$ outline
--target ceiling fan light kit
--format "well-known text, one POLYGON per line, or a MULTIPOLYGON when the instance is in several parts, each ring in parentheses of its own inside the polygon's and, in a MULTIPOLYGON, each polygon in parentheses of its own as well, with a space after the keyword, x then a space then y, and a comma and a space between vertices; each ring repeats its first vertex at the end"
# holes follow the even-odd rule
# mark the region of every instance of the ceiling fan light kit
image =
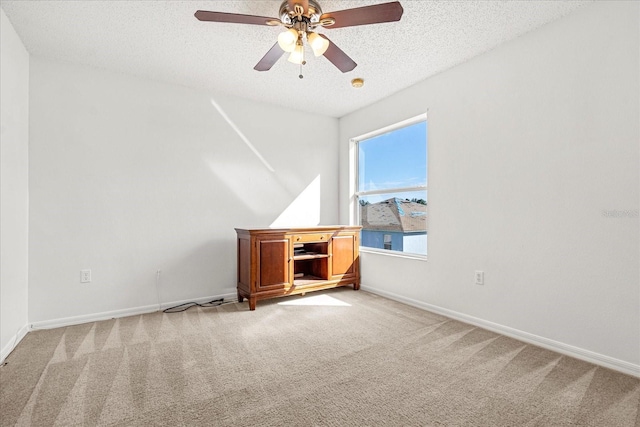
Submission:
POLYGON ((329 42, 327 38, 326 40, 316 33, 310 31, 307 35, 307 40, 313 51, 316 57, 322 56, 327 50, 329 46, 329 42))
POLYGON ((296 46, 299 36, 298 31, 292 28, 279 34, 278 39, 278 44, 284 52, 293 52, 296 46))
POLYGON ((289 62, 304 65, 304 37, 311 48, 316 57, 324 56, 343 73, 351 71, 358 65, 349 56, 328 39, 325 35, 312 31, 317 28, 329 29, 397 21, 401 19, 403 12, 403 8, 398 1, 391 2, 327 13, 323 13, 318 3, 313 0, 284 0, 280 6, 279 13, 280 19, 250 15, 206 11, 198 10, 194 16, 201 21, 276 26, 282 26, 288 28, 278 35, 277 41, 267 53, 253 68, 258 71, 268 71, 280 58, 284 52, 290 52, 289 62))
POLYGON ((295 47, 288 59, 289 62, 296 64, 304 64, 304 49, 303 45, 300 43, 295 46, 295 47))

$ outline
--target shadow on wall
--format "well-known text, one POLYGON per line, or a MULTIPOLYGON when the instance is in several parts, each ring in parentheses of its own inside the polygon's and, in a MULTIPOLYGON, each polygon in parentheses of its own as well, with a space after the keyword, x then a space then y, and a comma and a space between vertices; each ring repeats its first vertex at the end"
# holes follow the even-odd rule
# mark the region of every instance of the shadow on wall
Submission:
POLYGON ((312 226, 320 224, 321 178, 319 174, 291 203, 270 225, 270 227, 312 226))
MULTIPOLYGON (((212 194, 217 200, 212 206, 209 202, 194 208, 198 215, 189 217, 189 210, 176 213, 188 217, 182 219, 185 226, 179 234, 171 234, 171 241, 162 242, 162 247, 153 259, 154 265, 148 265, 144 270, 150 273, 138 278, 146 290, 153 289, 154 299, 161 305, 235 292, 236 282, 236 237, 233 228, 246 226, 265 227, 317 226, 321 220, 321 174, 295 161, 302 152, 280 146, 270 155, 280 163, 272 165, 212 98, 211 103, 224 120, 221 125, 229 128, 219 128, 212 140, 204 142, 209 149, 204 160, 207 169, 212 175, 212 188, 195 193, 206 197, 212 194), (189 237, 183 235, 185 231, 194 234, 189 237), (208 223, 203 225, 198 222, 204 220, 208 223)), ((268 141, 276 135, 265 135, 263 140, 268 141)))
POLYGON ((224 183, 258 222, 252 225, 262 226, 269 223, 268 217, 274 218, 271 210, 280 206, 286 206, 268 226, 273 227, 312 226, 320 224, 321 190, 321 176, 318 175, 296 196, 290 187, 292 183, 300 180, 284 176, 287 172, 278 173, 274 168, 251 142, 214 99, 210 99, 211 103, 221 116, 255 157, 243 158, 239 160, 232 160, 228 158, 223 161, 207 160, 209 168, 218 179, 224 183))
POLYGON ((321 176, 317 175, 315 179, 291 201, 292 197, 286 189, 281 186, 271 173, 265 169, 257 170, 250 164, 239 162, 214 163, 210 162, 209 167, 213 174, 231 190, 248 211, 252 213, 251 218, 255 218, 259 225, 268 224, 268 217, 273 218, 272 208, 279 206, 286 206, 268 226, 272 227, 303 226, 312 226, 320 224, 321 190, 321 176))
POLYGON ((236 133, 240 138, 270 172, 275 172, 275 169, 273 168, 244 134, 229 117, 218 103, 212 98, 211 103, 223 118, 236 133))
MULTIPOLYGON (((158 266, 148 266, 149 275, 133 283, 147 283, 153 286, 159 305, 183 301, 193 298, 201 298, 235 292, 236 278, 236 242, 232 227, 227 231, 217 230, 214 235, 203 230, 201 245, 196 245, 189 249, 176 247, 180 245, 179 241, 169 245, 173 249, 165 253, 169 257, 158 266)), ((320 224, 321 178, 319 174, 280 214, 269 226, 278 227, 312 226, 320 224)), ((262 185, 244 185, 228 179, 227 185, 238 194, 238 198, 243 201, 248 209, 257 210, 252 218, 264 218, 265 211, 259 212, 262 203, 269 209, 273 208, 273 195, 271 191, 265 191, 262 185)), ((212 166, 211 170, 223 181, 224 173, 220 174, 221 168, 212 166)), ((282 187, 274 187, 273 192, 283 192, 282 187)), ((246 220, 247 216, 239 215, 235 220, 246 220)), ((150 289, 145 285, 143 289, 150 289)))

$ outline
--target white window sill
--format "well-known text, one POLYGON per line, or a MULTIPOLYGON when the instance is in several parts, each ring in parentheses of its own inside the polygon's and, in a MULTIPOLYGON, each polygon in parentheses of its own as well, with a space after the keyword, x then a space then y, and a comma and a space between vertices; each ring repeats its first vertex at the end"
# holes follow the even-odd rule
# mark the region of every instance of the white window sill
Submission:
POLYGON ((427 261, 427 256, 418 254, 407 253, 396 251, 364 247, 360 246, 360 253, 370 253, 377 254, 394 257, 409 259, 413 259, 423 261, 427 261))

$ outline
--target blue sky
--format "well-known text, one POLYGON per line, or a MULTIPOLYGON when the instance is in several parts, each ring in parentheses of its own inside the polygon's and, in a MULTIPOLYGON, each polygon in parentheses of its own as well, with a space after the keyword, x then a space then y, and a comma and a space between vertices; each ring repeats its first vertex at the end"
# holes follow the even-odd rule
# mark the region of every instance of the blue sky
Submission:
MULTIPOLYGON (((365 191, 390 188, 418 186, 427 184, 427 148, 426 139, 427 125, 425 121, 403 128, 367 140, 359 142, 359 157, 360 161, 359 176, 359 191, 365 191)), ((413 198, 413 197, 426 199, 426 192, 411 194, 395 194, 380 196, 370 196, 367 200, 374 202, 392 197, 413 198)))

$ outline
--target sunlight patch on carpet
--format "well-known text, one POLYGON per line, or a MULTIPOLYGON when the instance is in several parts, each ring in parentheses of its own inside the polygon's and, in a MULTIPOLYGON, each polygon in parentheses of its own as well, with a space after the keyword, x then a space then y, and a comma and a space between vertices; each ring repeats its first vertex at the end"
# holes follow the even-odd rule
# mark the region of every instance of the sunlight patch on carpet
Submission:
POLYGON ((352 305, 347 303, 336 298, 332 297, 328 295, 314 295, 316 296, 311 296, 279 302, 278 305, 284 305, 307 306, 334 306, 349 307, 352 305))

